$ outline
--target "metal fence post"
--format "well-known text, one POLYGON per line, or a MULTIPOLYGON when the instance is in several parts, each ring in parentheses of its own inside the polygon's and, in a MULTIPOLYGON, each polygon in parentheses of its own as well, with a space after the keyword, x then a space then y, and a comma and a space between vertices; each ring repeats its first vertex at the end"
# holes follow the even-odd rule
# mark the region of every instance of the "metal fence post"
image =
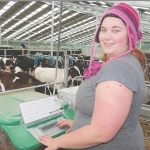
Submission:
POLYGON ((64 83, 66 89, 68 86, 68 76, 69 62, 69 56, 67 55, 65 55, 65 59, 64 70, 64 83))

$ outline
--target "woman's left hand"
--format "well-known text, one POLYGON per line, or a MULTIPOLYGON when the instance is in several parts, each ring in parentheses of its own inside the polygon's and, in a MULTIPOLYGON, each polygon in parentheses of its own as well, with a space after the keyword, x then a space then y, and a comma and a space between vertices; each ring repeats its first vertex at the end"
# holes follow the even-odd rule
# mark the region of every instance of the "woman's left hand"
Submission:
POLYGON ((54 139, 48 136, 44 135, 45 136, 41 136, 39 139, 39 142, 46 146, 48 147, 44 150, 56 150, 59 148, 55 145, 54 140, 54 139))

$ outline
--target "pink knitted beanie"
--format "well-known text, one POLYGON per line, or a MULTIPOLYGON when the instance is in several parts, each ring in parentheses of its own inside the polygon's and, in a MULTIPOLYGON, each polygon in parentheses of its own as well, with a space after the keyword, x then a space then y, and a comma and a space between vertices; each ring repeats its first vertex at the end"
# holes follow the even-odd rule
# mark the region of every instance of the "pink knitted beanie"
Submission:
MULTIPOLYGON (((140 24, 140 20, 139 16, 137 12, 134 8, 129 5, 125 3, 120 3, 118 4, 113 6, 106 11, 102 17, 100 21, 99 26, 97 29, 94 40, 92 43, 92 46, 90 58, 89 68, 85 69, 84 71, 84 75, 85 79, 87 79, 94 75, 98 74, 97 73, 100 69, 105 64, 104 62, 101 66, 99 62, 92 62, 92 59, 94 50, 94 46, 95 42, 100 43, 99 38, 99 34, 101 27, 102 22, 104 18, 107 14, 114 14, 120 17, 126 24, 127 29, 128 33, 129 42, 130 46, 129 45, 129 50, 117 56, 112 59, 111 60, 112 60, 127 54, 129 53, 136 48, 136 44, 142 37, 142 33, 139 28, 140 24)), ((110 61, 109 59, 106 63, 110 61)))

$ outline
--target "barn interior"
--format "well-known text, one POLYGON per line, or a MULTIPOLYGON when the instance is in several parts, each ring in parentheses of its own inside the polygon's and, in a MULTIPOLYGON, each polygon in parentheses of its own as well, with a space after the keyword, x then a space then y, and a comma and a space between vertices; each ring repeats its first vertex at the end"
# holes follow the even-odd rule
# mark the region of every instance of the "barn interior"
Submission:
MULTIPOLYGON (((139 120, 143 130, 146 146, 146 150, 150 150, 150 2, 148 1, 29 1, 22 0, 18 1, 0 1, 0 72, 0 131, 0 150, 30 150, 37 149, 41 145, 31 135, 29 136, 20 125, 23 121, 22 114, 19 104, 23 102, 28 102, 37 99, 43 99, 47 97, 57 95, 57 97, 64 110, 63 115, 67 118, 72 119, 75 112, 75 99, 77 91, 80 85, 84 81, 83 70, 88 67, 90 58, 92 44, 96 30, 99 24, 102 14, 112 6, 121 2, 124 2, 133 6, 139 14, 140 18, 140 28, 143 34, 143 38, 137 43, 137 47, 145 53, 147 62, 147 68, 145 72, 145 95, 141 109, 139 120), (18 133, 21 131, 24 137, 23 141, 18 133), (42 78, 38 75, 43 71, 42 78), (34 68, 41 66, 40 70, 34 68), (50 80, 48 75, 52 74, 50 80), (51 68, 48 71, 45 67, 51 68), (9 126, 15 127, 12 130, 9 126), (74 67, 76 63, 78 68, 74 67), (2 70, 6 70, 5 74, 2 70), (19 81, 15 79, 19 77, 19 81), (20 131, 17 130, 20 126, 20 131), (18 67, 16 69, 16 63, 18 67)), ((100 44, 96 43, 95 46, 93 60, 102 63, 103 52, 100 44)), ((37 126, 35 123, 33 126, 37 126)))

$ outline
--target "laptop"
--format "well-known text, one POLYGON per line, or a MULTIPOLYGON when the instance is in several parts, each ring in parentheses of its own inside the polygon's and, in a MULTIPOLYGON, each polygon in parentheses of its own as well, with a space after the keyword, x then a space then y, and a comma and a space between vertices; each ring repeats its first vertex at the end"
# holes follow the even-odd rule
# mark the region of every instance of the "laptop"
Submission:
POLYGON ((47 97, 38 99, 36 99, 31 101, 20 103, 19 105, 21 112, 23 124, 30 134, 32 134, 34 138, 38 140, 39 137, 43 135, 47 135, 51 137, 56 137, 61 135, 65 133, 68 128, 69 127, 58 128, 56 125, 56 124, 59 120, 63 118, 63 107, 61 107, 61 106, 58 99, 56 95, 55 95, 47 97))

